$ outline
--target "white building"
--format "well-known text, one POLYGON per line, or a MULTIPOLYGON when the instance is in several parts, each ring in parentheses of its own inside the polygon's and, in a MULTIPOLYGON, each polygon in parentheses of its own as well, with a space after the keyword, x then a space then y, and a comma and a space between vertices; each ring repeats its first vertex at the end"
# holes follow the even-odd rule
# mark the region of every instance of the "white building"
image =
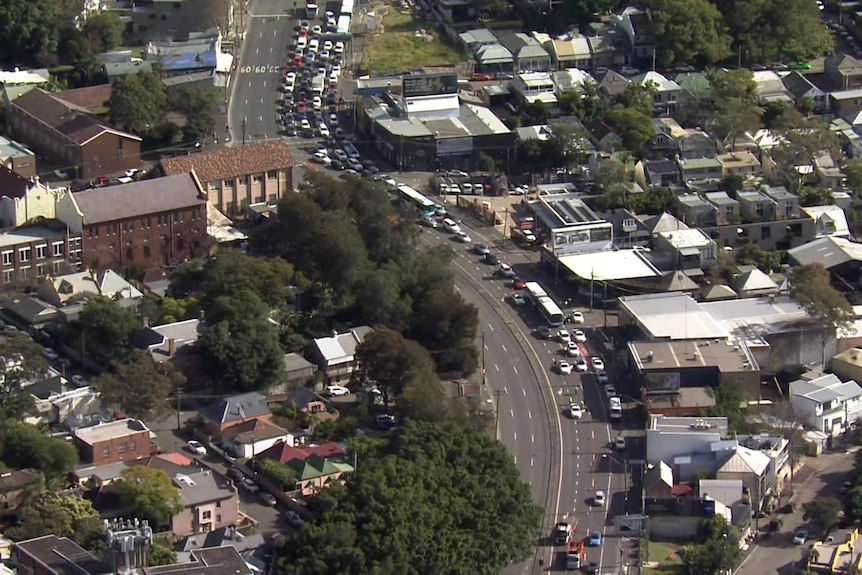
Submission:
POLYGON ((556 93, 556 85, 551 74, 547 72, 530 72, 519 74, 509 82, 510 90, 522 101, 528 104, 534 104, 540 101, 550 106, 554 106, 559 102, 556 93))
POLYGON ((791 399, 794 411, 805 423, 808 427, 832 436, 843 432, 849 422, 855 422, 858 417, 862 416, 862 388, 853 380, 843 382, 832 373, 809 380, 800 379, 790 384, 791 399))
POLYGON ((673 467, 674 461, 679 455, 702 454, 707 454, 711 452, 711 445, 720 441, 728 435, 728 422, 726 417, 675 417, 656 414, 651 416, 646 430, 647 460, 652 463, 663 461, 673 467))
POLYGON ((355 355, 358 347, 373 330, 367 326, 361 326, 344 333, 334 333, 329 337, 313 339, 313 352, 316 357, 311 361, 316 361, 318 366, 325 374, 328 380, 332 382, 347 381, 357 366, 355 355))

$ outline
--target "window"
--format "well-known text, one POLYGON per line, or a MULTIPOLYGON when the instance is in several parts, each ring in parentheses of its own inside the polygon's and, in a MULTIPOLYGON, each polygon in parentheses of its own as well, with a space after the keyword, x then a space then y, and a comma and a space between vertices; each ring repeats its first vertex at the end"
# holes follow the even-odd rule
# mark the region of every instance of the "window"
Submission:
POLYGON ((269 197, 269 203, 271 204, 275 204, 278 202, 278 198, 277 194, 270 194, 269 197))
POLYGON ((212 513, 212 512, 208 510, 209 511, 204 511, 202 514, 202 519, 205 520, 211 519, 212 513))
POLYGON ((234 181, 230 179, 227 179, 223 181, 223 187, 226 188, 233 188, 234 186, 234 181))
POLYGON ((118 453, 122 453, 126 452, 128 448, 128 444, 125 442, 118 444, 118 453))
POLYGON ((216 521, 217 523, 221 523, 222 519, 220 514, 217 514, 216 517, 216 521))
POLYGON ((110 453, 110 446, 104 446, 102 450, 102 457, 105 458, 109 457, 110 453))
POLYGON ((62 257, 64 254, 64 246, 63 242, 55 242, 52 244, 53 250, 53 257, 62 257))
POLYGON ((761 228, 761 239, 763 240, 772 238, 771 237, 771 226, 766 225, 761 228))
POLYGON ((37 272, 37 277, 41 278, 46 276, 47 274, 47 264, 37 264, 36 268, 37 272))
POLYGON ((151 254, 151 250, 149 245, 144 245, 143 249, 143 253, 145 258, 149 258, 151 254))
POLYGON ((133 248, 131 247, 127 247, 126 250, 126 257, 127 261, 129 261, 133 260, 133 248))
POLYGON ((135 451, 136 449, 136 441, 134 440, 130 440, 129 445, 130 452, 131 451, 135 451))
POLYGON ((265 176, 261 173, 262 174, 254 174, 253 176, 253 180, 255 183, 259 183, 263 181, 264 177, 265 176))
POLYGON ((63 262, 61 261, 54 261, 52 265, 52 269, 54 274, 56 275, 60 273, 62 269, 63 262))
POLYGON ((216 503, 216 507, 219 508, 221 507, 221 501, 217 501, 216 503))
POLYGON ((47 259, 48 249, 46 244, 42 244, 44 245, 40 245, 36 246, 36 258, 39 259, 47 259))
POLYGON ((238 178, 240 184, 244 185, 248 184, 248 177, 247 175, 243 175, 238 178))
POLYGON ((14 270, 4 270, 3 273, 3 283, 5 284, 9 284, 13 282, 14 280, 14 270))
POLYGON ((267 179, 276 179, 278 176, 278 172, 276 171, 268 171, 267 174, 267 179))
POLYGON ((6 251, 2 252, 3 264, 4 265, 12 265, 14 261, 13 255, 13 251, 9 250, 10 251, 6 251))
POLYGON ((29 262, 31 255, 31 249, 28 247, 24 248, 19 248, 19 262, 29 262))
POLYGON ((21 282, 29 280, 29 276, 31 268, 30 266, 24 266, 20 268, 19 269, 19 275, 21 282))

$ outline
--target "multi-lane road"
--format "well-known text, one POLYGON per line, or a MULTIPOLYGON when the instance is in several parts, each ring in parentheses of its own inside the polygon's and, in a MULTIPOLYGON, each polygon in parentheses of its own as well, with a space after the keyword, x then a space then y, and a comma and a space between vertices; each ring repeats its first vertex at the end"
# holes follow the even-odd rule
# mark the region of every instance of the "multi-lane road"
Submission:
MULTIPOLYGON (((542 322, 532 310, 515 308, 506 298, 511 292, 506 281, 490 277, 494 268, 485 264, 467 245, 453 242, 445 232, 425 230, 423 242, 448 244, 455 250, 456 286, 466 299, 477 306, 485 349, 486 381, 498 403, 499 417, 498 436, 511 451, 524 478, 530 482, 535 500, 545 507, 543 529, 533 558, 508 570, 511 575, 538 572, 540 563, 555 570, 565 569, 565 548, 553 545, 552 528, 559 520, 577 525, 576 538, 585 538, 590 531, 599 530, 605 537, 602 546, 587 549, 587 561, 598 563, 601 574, 621 572, 620 540, 609 518, 623 513, 626 455, 608 447, 620 432, 609 425, 604 394, 594 377, 588 374, 560 375, 553 370, 554 360, 561 360, 559 343, 536 338, 531 331, 542 322), (580 421, 568 417, 569 397, 587 402, 588 411, 580 421), (604 507, 591 506, 597 490, 605 491, 608 501, 604 507)), ((524 280, 546 278, 533 276, 536 271, 525 253, 498 253, 501 259, 514 266, 524 280)), ((500 237, 488 228, 467 229, 474 241, 492 245, 500 237)), ((591 339, 586 346, 591 353, 599 350, 597 339, 591 339)), ((587 328, 588 335, 597 338, 596 332, 587 328)))
POLYGON ((292 32, 294 0, 250 0, 248 4, 247 25, 233 82, 233 87, 228 109, 228 124, 231 140, 234 145, 247 141, 259 141, 278 137, 276 118, 276 98, 280 85, 286 46, 292 32))

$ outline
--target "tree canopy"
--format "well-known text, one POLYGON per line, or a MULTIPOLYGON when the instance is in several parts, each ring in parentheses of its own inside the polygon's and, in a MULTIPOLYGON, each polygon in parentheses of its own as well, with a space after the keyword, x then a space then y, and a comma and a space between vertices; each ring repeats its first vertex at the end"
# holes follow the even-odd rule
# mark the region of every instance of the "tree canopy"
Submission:
POLYGON ((185 379, 169 362, 157 363, 144 352, 135 349, 127 360, 115 365, 112 371, 103 373, 92 383, 100 393, 103 401, 108 405, 117 407, 128 416, 138 419, 149 420, 165 413, 168 407, 166 400, 173 391, 184 384, 185 379))
POLYGON ((819 497, 803 504, 803 508, 809 519, 823 531, 824 535, 828 535, 831 530, 835 528, 839 521, 842 509, 842 505, 841 501, 834 497, 819 497))
POLYGON ((48 482, 64 479, 67 475, 73 471, 78 462, 78 453, 73 445, 61 439, 45 435, 39 427, 9 419, 5 421, 0 429, 0 460, 10 467, 17 469, 31 468, 42 472, 48 482))
POLYGON ((122 306, 117 302, 104 297, 96 297, 86 303, 77 320, 69 323, 66 331, 73 347, 81 351, 84 356, 104 366, 108 366, 127 357, 131 348, 131 339, 135 331, 141 327, 141 323, 133 311, 122 306))
POLYGON ((142 137, 149 137, 154 135, 156 131, 165 121, 165 115, 168 110, 168 98, 165 86, 155 72, 143 70, 135 74, 130 74, 116 78, 113 82, 109 103, 111 118, 116 126, 142 137))
POLYGON ((655 135, 655 126, 650 116, 635 108, 618 108, 611 111, 607 116, 607 121, 615 128, 622 139, 626 148, 635 153, 639 153, 643 148, 655 135))
POLYGON ((698 531, 696 542, 685 545, 682 555, 683 561, 690 575, 713 575, 735 569, 738 565, 741 557, 739 529, 729 524, 720 514, 702 521, 698 531))
POLYGON ((813 318, 821 325, 825 332, 841 329, 849 329, 855 321, 856 316, 850 303, 839 291, 832 287, 829 273, 822 264, 815 263, 804 266, 798 266, 792 270, 790 294, 806 311, 813 318))
POLYGON ((403 393, 408 383, 422 380, 426 382, 435 380, 434 363, 428 351, 416 342, 405 339, 398 331, 382 328, 370 333, 356 351, 360 369, 356 374, 357 379, 373 383, 380 391, 385 404, 389 404, 403 393))
POLYGON ((171 479, 164 470, 142 466, 135 466, 122 471, 120 480, 115 483, 117 494, 122 502, 130 507, 134 515, 143 519, 147 519, 156 529, 169 526, 172 517, 183 509, 178 491, 174 486, 171 479))
POLYGON ((13 333, 6 336, 4 341, 0 345, 0 421, 9 418, 18 418, 23 415, 35 412, 35 403, 32 395, 21 390, 25 383, 32 382, 48 372, 48 363, 41 354, 41 348, 34 340, 20 333, 13 333))
POLYGON ((317 518, 276 548, 275 575, 346 573, 361 574, 384 573, 416 574, 425 573, 498 573, 504 566, 529 556, 540 527, 542 509, 532 501, 528 485, 521 480, 512 457, 501 444, 477 431, 451 423, 432 424, 407 422, 389 444, 371 450, 359 460, 360 472, 344 486, 334 485, 318 494, 311 502, 317 518))
POLYGON ((42 492, 29 497, 24 501, 18 515, 18 523, 7 532, 12 539, 17 541, 30 539, 52 534, 57 536, 70 538, 83 547, 92 550, 94 546, 99 546, 104 538, 100 516, 90 501, 76 496, 67 496, 49 492, 42 492))
POLYGON ((715 5, 707 0, 655 0, 651 6, 653 18, 652 25, 656 40, 657 58, 663 67, 669 67, 679 63, 713 64, 722 61, 731 54, 731 39, 722 14, 715 5))

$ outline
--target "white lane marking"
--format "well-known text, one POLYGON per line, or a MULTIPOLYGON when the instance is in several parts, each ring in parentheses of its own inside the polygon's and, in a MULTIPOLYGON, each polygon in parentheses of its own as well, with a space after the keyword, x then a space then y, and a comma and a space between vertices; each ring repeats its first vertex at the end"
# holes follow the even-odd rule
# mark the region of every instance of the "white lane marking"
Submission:
POLYGON ((514 458, 514 462, 517 466, 517 455, 515 455, 514 458))
POLYGON ((501 344, 501 346, 504 352, 507 353, 508 353, 508 351, 505 345, 503 344, 501 344))
POLYGON ((461 292, 460 288, 459 288, 456 286, 454 286, 454 289, 458 292, 460 293, 461 292))
POLYGON ((488 324, 489 329, 492 331, 496 331, 492 325, 490 324, 488 324))
POLYGON ((514 441, 517 442, 517 432, 513 432, 514 441))
POLYGON ((508 391, 506 386, 504 386, 503 390, 504 394, 508 394, 508 391))
POLYGON ((531 434, 531 442, 535 443, 533 442, 535 442, 535 438, 533 434, 531 434))
POLYGON ((489 350, 489 346, 488 348, 487 344, 483 344, 484 349, 487 351, 489 350))
POLYGON ((526 398, 527 394, 526 391, 523 387, 522 389, 522 393, 526 398))
POLYGON ((532 416, 531 411, 528 411, 528 418, 531 419, 532 419, 532 416))
POLYGON ((256 50, 256 54, 259 54, 260 51, 259 46, 256 50))
POLYGON ((265 79, 263 82, 263 87, 266 87, 267 83, 267 82, 265 79))
POLYGON ((514 417, 514 413, 513 409, 510 409, 510 415, 513 419, 514 417))
POLYGON ((530 464, 532 468, 534 465, 534 460, 535 459, 531 458, 531 462, 530 464))
POLYGON ((512 366, 515 373, 518 374, 518 370, 517 370, 516 366, 512 365, 514 366, 512 366))
POLYGON ((498 365, 495 364, 494 366, 497 372, 501 371, 500 370, 498 366, 498 365))

